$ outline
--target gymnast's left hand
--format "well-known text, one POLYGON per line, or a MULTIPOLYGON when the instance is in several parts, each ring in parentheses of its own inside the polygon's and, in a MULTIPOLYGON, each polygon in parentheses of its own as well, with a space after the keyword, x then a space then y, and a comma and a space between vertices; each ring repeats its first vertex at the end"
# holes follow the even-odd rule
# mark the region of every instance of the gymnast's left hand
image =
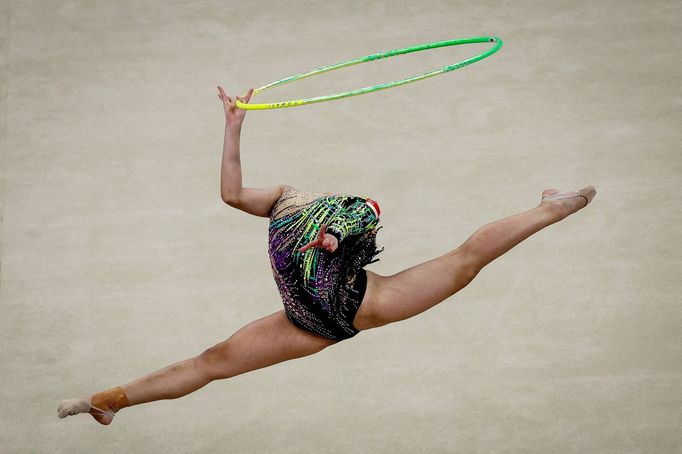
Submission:
MULTIPOLYGON (((221 86, 218 85, 218 97, 223 103, 225 114, 226 126, 233 128, 240 128, 242 124, 247 110, 236 107, 236 100, 226 94, 221 86)), ((238 96, 235 98, 243 103, 248 103, 253 93, 254 89, 251 87, 243 97, 238 96)))
POLYGON ((325 233, 327 228, 327 224, 322 224, 321 228, 316 239, 310 242, 301 248, 300 247, 299 252, 304 252, 312 247, 318 247, 326 249, 328 252, 333 253, 338 247, 338 241, 336 237, 330 234, 325 233))

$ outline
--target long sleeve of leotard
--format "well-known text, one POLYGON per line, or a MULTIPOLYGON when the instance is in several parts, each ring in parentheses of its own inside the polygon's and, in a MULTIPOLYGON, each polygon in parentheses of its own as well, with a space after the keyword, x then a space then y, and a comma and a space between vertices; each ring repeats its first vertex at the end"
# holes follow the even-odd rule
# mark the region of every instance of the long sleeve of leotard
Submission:
POLYGON ((373 210, 365 203, 366 199, 359 197, 344 197, 339 205, 339 209, 331 219, 328 224, 326 232, 336 237, 340 244, 346 238, 350 236, 360 234, 368 230, 374 229, 378 223, 378 219, 373 210))

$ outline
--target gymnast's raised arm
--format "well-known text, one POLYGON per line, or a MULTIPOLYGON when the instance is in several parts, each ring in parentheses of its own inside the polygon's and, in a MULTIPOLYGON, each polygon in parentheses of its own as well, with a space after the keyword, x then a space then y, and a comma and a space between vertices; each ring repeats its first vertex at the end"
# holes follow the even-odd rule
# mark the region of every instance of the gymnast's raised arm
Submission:
MULTIPOLYGON (((235 106, 235 102, 230 96, 226 95, 222 87, 218 86, 218 97, 223 102, 226 120, 221 172, 221 199, 229 205, 256 216, 263 217, 268 217, 274 204, 279 198, 285 189, 286 185, 277 185, 266 188, 242 188, 242 178, 240 156, 240 140, 241 128, 246 111, 235 106)), ((250 89, 244 97, 236 97, 247 104, 254 90, 250 89)))

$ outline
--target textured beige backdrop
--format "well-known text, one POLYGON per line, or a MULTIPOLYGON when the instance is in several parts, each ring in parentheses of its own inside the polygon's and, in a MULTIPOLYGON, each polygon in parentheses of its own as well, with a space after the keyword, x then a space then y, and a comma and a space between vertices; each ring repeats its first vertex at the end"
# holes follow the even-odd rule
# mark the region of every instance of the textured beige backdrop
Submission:
MULTIPOLYGON (((681 52, 678 38, 682 3, 673 1, 314 2, 310 1, 68 2, 4 0, 0 5, 2 151, 0 452, 30 453, 157 452, 317 453, 674 452, 682 443, 681 177, 681 52), (575 189, 594 183, 599 193, 589 208, 538 233, 487 267, 467 288, 419 317, 363 333, 315 355, 211 384, 189 396, 124 409, 107 428, 86 416, 57 419, 58 401, 114 386, 203 351, 251 321, 282 308, 267 256, 267 221, 230 208, 219 200, 219 174, 224 120, 216 84, 235 95, 300 72, 381 51, 434 41, 491 34, 506 41, 500 53, 461 70, 390 90, 302 107, 247 113, 242 133, 243 182, 251 188, 283 183, 307 190, 349 192, 373 197, 381 203, 383 226, 377 242, 387 248, 370 270, 389 275, 454 249, 481 225, 535 206, 544 188, 575 189)), ((471 45, 406 55, 330 73, 253 97, 254 103, 326 94, 415 75, 459 61, 487 47, 471 45)))

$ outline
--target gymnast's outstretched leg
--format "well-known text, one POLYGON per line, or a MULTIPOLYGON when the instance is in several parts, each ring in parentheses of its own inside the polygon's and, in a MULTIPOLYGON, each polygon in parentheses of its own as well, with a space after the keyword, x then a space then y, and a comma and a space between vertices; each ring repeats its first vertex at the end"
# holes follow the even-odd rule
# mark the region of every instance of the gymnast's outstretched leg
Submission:
POLYGON ((79 413, 89 413, 101 424, 110 424, 115 413, 125 407, 163 399, 175 399, 190 393, 204 386, 214 380, 228 378, 288 360, 313 354, 337 342, 295 327, 287 318, 283 310, 249 323, 234 333, 231 337, 196 356, 176 363, 120 386, 108 389, 90 396, 62 401, 57 411, 60 418, 79 413))
MULTIPOLYGON (((456 249, 432 260, 417 265, 390 276, 382 276, 367 270, 368 281, 365 296, 353 322, 357 330, 364 330, 373 328, 409 318, 423 312, 448 298, 470 283, 482 268, 533 234, 583 208, 595 195, 596 191, 592 185, 578 191, 582 196, 543 201, 537 206, 527 211, 492 222, 480 228, 456 249)), ((549 188, 542 193, 543 198, 560 192, 549 188)))

